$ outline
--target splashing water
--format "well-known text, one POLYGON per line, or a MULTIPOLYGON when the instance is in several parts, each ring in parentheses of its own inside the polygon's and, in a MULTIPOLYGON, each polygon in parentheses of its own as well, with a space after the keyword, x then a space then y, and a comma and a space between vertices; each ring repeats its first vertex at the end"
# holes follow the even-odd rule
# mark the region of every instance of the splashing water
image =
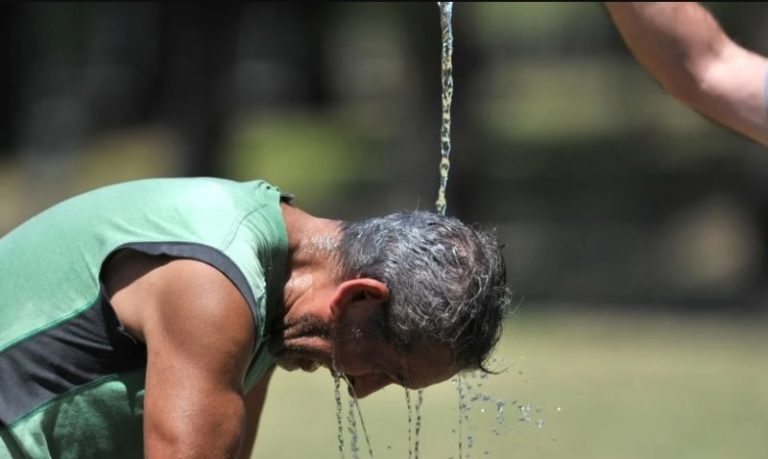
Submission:
POLYGON ((504 410, 507 403, 503 400, 496 400, 496 415, 495 422, 496 420, 496 425, 492 431, 495 436, 499 436, 501 433, 501 429, 503 426, 505 421, 504 410))
MULTIPOLYGON (((533 413, 539 414, 543 412, 541 407, 534 407, 529 403, 519 400, 513 400, 509 402, 503 399, 493 397, 484 392, 483 386, 490 375, 478 371, 463 375, 461 382, 459 397, 463 412, 459 420, 459 454, 466 454, 467 458, 472 456, 472 448, 480 442, 481 434, 473 429, 472 421, 476 419, 472 414, 478 415, 482 425, 485 416, 485 424, 490 420, 487 416, 494 412, 494 421, 490 431, 496 438, 505 435, 513 435, 515 431, 510 423, 516 421, 523 424, 535 425, 537 429, 544 429, 545 420, 541 418, 534 420, 533 413), (517 410, 517 416, 513 411, 510 417, 508 408, 517 410)), ((484 450, 483 455, 491 455, 492 451, 484 450)), ((459 382, 457 378, 452 381, 458 386, 459 382)))
POLYGON ((440 183, 436 205, 438 214, 445 215, 447 204, 445 195, 450 167, 450 161, 451 141, 450 137, 451 121, 451 105, 453 93, 452 60, 453 45, 452 18, 452 12, 453 2, 437 2, 440 9, 442 38, 441 69, 442 95, 442 110, 440 135, 441 153, 441 159, 439 168, 440 174, 440 183))

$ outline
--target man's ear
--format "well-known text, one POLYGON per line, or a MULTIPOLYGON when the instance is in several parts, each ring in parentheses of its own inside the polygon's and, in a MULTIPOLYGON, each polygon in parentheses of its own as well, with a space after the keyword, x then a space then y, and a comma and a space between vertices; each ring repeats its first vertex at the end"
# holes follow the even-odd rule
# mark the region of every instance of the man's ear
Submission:
POLYGON ((337 320, 344 319, 353 319, 350 315, 362 319, 379 309, 383 305, 388 302, 390 297, 389 290, 385 284, 374 279, 368 278, 358 278, 346 281, 340 284, 336 289, 331 305, 331 310, 333 317, 337 320))

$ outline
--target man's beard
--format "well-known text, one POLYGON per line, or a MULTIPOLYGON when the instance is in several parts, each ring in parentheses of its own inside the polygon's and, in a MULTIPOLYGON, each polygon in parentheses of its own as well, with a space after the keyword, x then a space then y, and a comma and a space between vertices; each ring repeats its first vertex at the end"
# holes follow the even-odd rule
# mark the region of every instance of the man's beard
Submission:
POLYGON ((294 322, 282 324, 270 333, 270 340, 268 344, 268 349, 275 359, 277 365, 288 371, 293 371, 299 369, 312 372, 322 365, 332 365, 327 349, 327 344, 331 336, 331 325, 318 318, 309 315, 298 318, 294 322))

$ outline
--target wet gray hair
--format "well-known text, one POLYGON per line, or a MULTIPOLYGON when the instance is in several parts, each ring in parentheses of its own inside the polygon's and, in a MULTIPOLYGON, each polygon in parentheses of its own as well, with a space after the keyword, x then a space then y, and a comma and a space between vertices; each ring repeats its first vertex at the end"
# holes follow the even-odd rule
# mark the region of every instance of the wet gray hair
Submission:
POLYGON ((465 224, 458 219, 429 212, 403 212, 352 223, 344 223, 338 249, 342 279, 367 277, 383 282, 390 290, 390 301, 377 319, 377 325, 384 337, 402 352, 407 352, 420 342, 430 342, 447 347, 454 354, 458 370, 487 370, 486 362, 501 335, 502 324, 510 295, 507 286, 505 264, 495 231, 465 224))

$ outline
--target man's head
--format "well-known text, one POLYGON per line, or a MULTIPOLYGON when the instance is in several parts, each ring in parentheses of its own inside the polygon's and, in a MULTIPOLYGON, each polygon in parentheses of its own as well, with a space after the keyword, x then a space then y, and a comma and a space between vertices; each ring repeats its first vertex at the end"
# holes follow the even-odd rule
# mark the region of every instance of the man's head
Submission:
POLYGON ((500 336, 502 321, 509 298, 504 263, 494 232, 466 225, 457 219, 426 212, 405 212, 342 225, 337 245, 333 251, 334 273, 325 297, 317 300, 319 309, 326 305, 328 313, 304 320, 304 326, 330 342, 331 362, 321 362, 334 366, 349 377, 358 395, 363 396, 389 383, 398 383, 411 387, 423 387, 446 379, 459 371, 481 369, 500 336))
POLYGON ((374 279, 388 287, 389 297, 374 319, 376 327, 400 352, 413 352, 416 346, 429 342, 453 351, 458 369, 484 369, 484 363, 500 336, 501 324, 508 298, 504 263, 496 237, 491 232, 467 226, 457 219, 426 212, 412 212, 395 214, 344 225, 338 251, 342 279, 374 279))

